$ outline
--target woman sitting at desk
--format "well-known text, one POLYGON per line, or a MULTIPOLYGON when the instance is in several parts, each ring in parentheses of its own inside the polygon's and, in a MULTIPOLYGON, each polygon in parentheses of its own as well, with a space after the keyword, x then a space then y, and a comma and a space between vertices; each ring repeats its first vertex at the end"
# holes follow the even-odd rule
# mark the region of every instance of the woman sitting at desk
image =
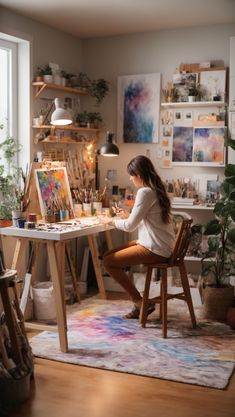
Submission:
MULTIPOLYGON (((171 213, 171 204, 164 185, 161 179, 157 173, 150 159, 144 156, 140 155, 132 159, 127 166, 127 171, 133 183, 138 189, 134 205, 130 214, 121 209, 113 208, 118 217, 107 219, 105 223, 113 223, 116 228, 127 232, 131 232, 138 228, 138 240, 129 243, 107 252, 104 257, 104 267, 108 272, 129 294, 134 304, 133 309, 124 317, 128 319, 138 319, 139 317, 142 298, 140 294, 125 271, 126 267, 142 264, 166 262, 172 253, 175 237, 171 213)), ((147 314, 151 314, 155 309, 155 305, 150 303, 147 314)))

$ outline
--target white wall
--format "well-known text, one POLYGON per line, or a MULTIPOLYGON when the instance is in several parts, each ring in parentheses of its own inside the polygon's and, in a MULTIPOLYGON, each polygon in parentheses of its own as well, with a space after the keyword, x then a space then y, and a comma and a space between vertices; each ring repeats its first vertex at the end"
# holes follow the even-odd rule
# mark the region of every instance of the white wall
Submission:
MULTIPOLYGON (((162 74, 163 86, 172 79, 172 72, 182 63, 195 63, 209 60, 219 65, 229 66, 229 47, 230 37, 235 35, 235 25, 215 25, 211 26, 167 31, 162 31, 151 33, 87 40, 83 42, 84 70, 94 78, 103 77, 110 81, 111 92, 102 104, 100 109, 105 121, 107 129, 116 133, 117 97, 117 76, 122 75, 158 72, 162 74)), ((190 176, 191 172, 216 173, 223 175, 223 168, 185 168, 160 169, 157 154, 158 144, 123 144, 119 142, 120 156, 110 162, 110 158, 99 158, 99 165, 101 172, 101 184, 107 169, 118 169, 118 184, 123 187, 128 184, 125 168, 129 160, 136 154, 146 154, 146 150, 150 148, 150 157, 163 176, 167 178, 190 176)), ((100 143, 105 139, 103 134, 100 143)))
MULTIPOLYGON (((12 12, 0 6, 0 31, 9 35, 26 40, 30 42, 31 61, 29 65, 30 80, 33 81, 35 72, 37 66, 43 66, 51 61, 57 63, 67 72, 77 72, 82 70, 82 43, 79 39, 45 25, 39 23, 33 20, 12 12)), ((31 94, 29 106, 30 110, 30 114, 28 116, 28 126, 32 125, 32 119, 35 114, 38 107, 43 107, 42 103, 35 102, 33 95, 33 88, 31 88, 31 94)), ((33 132, 31 128, 30 136, 31 136, 29 152, 30 161, 32 160, 37 149, 33 142, 33 132)), ((20 141, 26 149, 27 146, 24 141, 26 137, 28 141, 27 133, 25 136, 21 136, 20 141)))

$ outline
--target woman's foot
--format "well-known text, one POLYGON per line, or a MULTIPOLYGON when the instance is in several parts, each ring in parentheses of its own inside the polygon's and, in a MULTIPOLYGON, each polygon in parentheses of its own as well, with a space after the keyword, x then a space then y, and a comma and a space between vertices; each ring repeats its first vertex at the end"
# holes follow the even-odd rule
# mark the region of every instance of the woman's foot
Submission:
MULTIPOLYGON (((125 315, 124 316, 123 318, 126 319, 138 319, 140 314, 140 306, 139 306, 135 304, 134 305, 131 311, 125 315)), ((147 316, 151 314, 155 309, 155 304, 149 304, 147 311, 147 316)))

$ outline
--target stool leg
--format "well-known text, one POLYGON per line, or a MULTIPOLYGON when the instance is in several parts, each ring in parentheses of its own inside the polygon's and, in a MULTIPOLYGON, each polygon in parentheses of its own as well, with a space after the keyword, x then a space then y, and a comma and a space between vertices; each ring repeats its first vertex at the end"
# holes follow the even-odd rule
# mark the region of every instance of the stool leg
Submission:
POLYGON ((140 314, 139 321, 143 328, 144 327, 145 327, 147 319, 147 315, 149 296, 149 292, 152 274, 152 267, 148 267, 146 275, 145 284, 144 290, 143 297, 142 301, 140 314))
POLYGON ((161 283, 161 288, 162 286, 161 293, 161 304, 160 304, 162 315, 162 330, 163 338, 167 338, 167 270, 165 269, 162 270, 161 283))
POLYGON ((192 327, 195 328, 196 326, 196 319, 195 317, 193 305, 191 295, 188 279, 187 272, 184 263, 183 263, 179 265, 181 280, 184 292, 186 301, 188 305, 189 310, 192 323, 192 327))

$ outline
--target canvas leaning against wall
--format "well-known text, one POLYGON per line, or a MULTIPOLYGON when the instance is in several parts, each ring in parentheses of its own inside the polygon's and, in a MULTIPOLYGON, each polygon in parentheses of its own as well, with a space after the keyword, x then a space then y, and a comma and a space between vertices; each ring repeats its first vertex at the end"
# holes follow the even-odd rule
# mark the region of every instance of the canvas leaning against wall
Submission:
POLYGON ((118 77, 118 113, 117 117, 118 121, 118 138, 124 143, 157 143, 159 134, 159 120, 160 98, 160 74, 154 74, 132 75, 118 77))

